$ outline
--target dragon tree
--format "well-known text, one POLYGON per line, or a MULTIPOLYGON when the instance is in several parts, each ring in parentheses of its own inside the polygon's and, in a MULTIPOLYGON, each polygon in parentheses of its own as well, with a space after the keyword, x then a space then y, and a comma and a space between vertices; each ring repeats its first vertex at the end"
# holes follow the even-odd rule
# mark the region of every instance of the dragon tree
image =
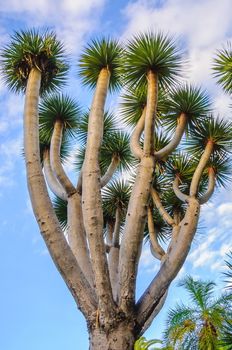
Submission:
POLYGON ((183 81, 183 55, 174 39, 164 34, 151 32, 134 36, 126 43, 121 44, 117 40, 102 38, 91 41, 82 51, 77 67, 79 78, 82 84, 88 86, 92 95, 92 104, 85 110, 74 98, 62 93, 61 89, 65 82, 69 67, 63 44, 57 38, 55 32, 30 30, 15 33, 1 52, 1 70, 9 90, 25 94, 24 121, 24 151, 28 188, 34 213, 41 233, 51 256, 87 323, 91 350, 132 350, 135 342, 148 328, 165 303, 169 287, 183 265, 189 251, 198 226, 201 206, 210 200, 216 188, 226 185, 231 177, 231 152, 232 129, 231 123, 218 117, 214 117, 210 99, 205 91, 183 81), (159 262, 159 270, 141 295, 136 295, 136 284, 139 260, 145 245, 149 243, 154 262, 159 262), (106 99, 111 92, 120 94, 120 105, 116 113, 106 109, 106 99), (75 154, 74 171, 71 177, 63 165, 70 153, 75 154))

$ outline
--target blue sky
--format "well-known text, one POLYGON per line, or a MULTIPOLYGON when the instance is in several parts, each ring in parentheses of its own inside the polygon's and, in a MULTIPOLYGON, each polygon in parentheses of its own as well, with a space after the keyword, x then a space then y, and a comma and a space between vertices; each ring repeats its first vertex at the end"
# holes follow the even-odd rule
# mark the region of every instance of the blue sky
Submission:
MULTIPOLYGON (((1 205, 0 218, 0 244, 1 248, 0 263, 1 285, 0 290, 0 348, 6 350, 61 350, 88 349, 87 334, 84 319, 78 311, 63 281, 53 265, 41 238, 33 216, 27 191, 22 150, 22 127, 23 97, 9 94, 0 79, 0 201, 1 205)), ((62 1, 56 0, 38 0, 34 2, 27 0, 0 0, 0 46, 4 45, 14 30, 29 28, 33 26, 54 29, 65 44, 71 55, 72 70, 70 75, 69 86, 66 90, 84 106, 88 106, 92 95, 80 86, 76 73, 75 66, 82 47, 91 38, 103 35, 112 35, 123 40, 140 31, 148 29, 160 29, 178 36, 188 62, 185 79, 206 88, 211 96, 216 113, 228 119, 232 117, 229 109, 230 99, 216 85, 211 73, 212 58, 216 50, 232 38, 232 23, 231 0, 162 0, 158 1, 146 0, 141 1, 71 0, 62 1)), ((219 292, 223 284, 220 272, 223 268, 225 255, 232 246, 232 194, 231 187, 215 194, 211 203, 202 207, 201 229, 194 242, 189 256, 178 278, 188 273, 196 277, 212 279, 219 283, 219 292)), ((174 280, 166 305, 147 333, 148 338, 160 337, 167 309, 177 301, 186 297, 174 280)), ((138 294, 145 288, 157 270, 158 266, 145 246, 142 254, 139 277, 138 294)), ((118 98, 113 98, 108 103, 112 109, 117 109, 118 98)), ((71 166, 66 166, 71 171, 71 166)))

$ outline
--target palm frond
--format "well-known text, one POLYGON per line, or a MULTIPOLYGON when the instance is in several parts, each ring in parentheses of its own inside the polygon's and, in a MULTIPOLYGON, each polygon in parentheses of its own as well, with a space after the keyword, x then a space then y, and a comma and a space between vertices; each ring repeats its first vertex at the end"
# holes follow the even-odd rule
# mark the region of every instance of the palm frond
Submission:
POLYGON ((213 71, 214 69, 214 75, 217 79, 217 83, 221 85, 226 92, 231 93, 232 91, 232 47, 230 42, 228 42, 226 47, 225 45, 221 50, 217 50, 217 55, 214 60, 213 71))
POLYGON ((80 58, 79 63, 79 76, 81 77, 83 84, 93 88, 96 86, 97 80, 100 72, 104 67, 110 71, 110 79, 109 88, 111 91, 119 88, 121 84, 121 76, 122 54, 123 50, 118 41, 112 39, 106 38, 102 38, 93 40, 84 50, 80 58))
POLYGON ((179 282, 179 286, 183 286, 188 292, 192 301, 193 301, 196 306, 203 310, 207 308, 208 304, 208 302, 212 296, 214 291, 215 283, 211 281, 207 282, 206 282, 199 280, 194 280, 191 276, 187 276, 179 282))
MULTIPOLYGON (((109 134, 113 133, 118 130, 117 121, 116 123, 117 118, 114 114, 108 111, 105 111, 103 116, 104 120, 103 137, 103 138, 107 136, 109 134)), ((87 113, 84 113, 81 119, 80 119, 78 131, 78 140, 82 143, 80 144, 85 145, 87 141, 88 126, 89 116, 89 112, 85 112, 87 113)))
POLYGON ((160 84, 164 87, 174 83, 179 77, 181 72, 182 58, 175 42, 172 38, 159 32, 157 33, 148 32, 144 34, 139 34, 129 41, 125 52, 124 71, 125 73, 124 78, 126 83, 130 86, 147 86, 147 72, 151 71, 158 75, 160 84))
POLYGON ((108 213, 114 217, 115 215, 116 209, 119 208, 122 214, 125 215, 125 214, 128 204, 131 192, 131 187, 126 181, 117 179, 110 182, 102 191, 102 195, 103 207, 104 213, 108 213))
POLYGON ((32 68, 38 69, 41 73, 41 84, 40 93, 42 94, 51 92, 60 88, 65 82, 65 78, 68 70, 68 66, 63 44, 58 40, 55 33, 51 31, 46 31, 43 33, 37 30, 33 29, 32 30, 15 32, 11 37, 10 43, 4 47, 1 53, 1 69, 4 80, 9 89, 15 92, 25 91, 29 74, 32 68))
POLYGON ((103 142, 100 153, 100 161, 101 169, 106 170, 110 163, 112 158, 112 156, 116 156, 120 161, 118 168, 121 171, 128 171, 137 164, 137 160, 132 156, 130 149, 130 138, 128 134, 120 131, 117 131, 105 136, 103 142))
POLYGON ((59 94, 54 95, 46 96, 42 101, 39 106, 39 122, 40 132, 42 137, 44 141, 50 142, 52 135, 55 121, 62 121, 64 132, 67 136, 74 136, 77 131, 79 119, 81 113, 81 109, 75 100, 66 95, 59 94))
POLYGON ((60 197, 55 197, 53 201, 53 205, 56 215, 63 230, 67 229, 67 201, 65 201, 59 198, 60 197))
POLYGON ((213 150, 213 154, 220 157, 221 156, 228 152, 231 152, 232 146, 232 123, 228 121, 217 118, 215 118, 211 115, 198 124, 194 129, 190 131, 190 136, 186 143, 187 151, 194 155, 199 156, 204 150, 206 143, 210 140, 212 141, 214 146, 213 150))
POLYGON ((232 164, 231 157, 225 155, 225 156, 212 155, 209 161, 205 170, 206 173, 208 170, 207 168, 213 167, 216 179, 216 183, 218 187, 226 187, 231 183, 232 179, 231 175, 232 173, 232 164))
POLYGON ((183 113, 187 115, 188 119, 187 130, 190 128, 194 128, 200 120, 204 119, 210 111, 210 100, 208 95, 198 87, 186 84, 185 85, 172 89, 166 101, 165 108, 165 113, 162 120, 168 131, 172 131, 175 130, 178 121, 178 117, 183 113))

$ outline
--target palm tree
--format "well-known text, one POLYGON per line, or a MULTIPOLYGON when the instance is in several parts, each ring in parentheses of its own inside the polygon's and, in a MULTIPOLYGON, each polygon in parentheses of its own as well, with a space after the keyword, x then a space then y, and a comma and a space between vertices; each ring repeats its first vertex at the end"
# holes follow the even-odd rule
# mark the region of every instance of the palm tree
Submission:
POLYGON ((172 39, 162 34, 149 33, 136 36, 123 47, 115 40, 107 39, 93 40, 82 52, 79 63, 79 75, 84 85, 88 85, 94 93, 90 111, 84 113, 73 99, 63 94, 44 94, 58 88, 67 69, 63 48, 52 32, 41 35, 34 31, 14 35, 11 44, 2 52, 2 67, 6 82, 11 89, 26 91, 25 126, 25 151, 30 195, 40 229, 54 261, 87 321, 90 338, 90 349, 118 349, 131 350, 136 339, 142 336, 164 304, 169 286, 184 263, 196 231, 200 213, 200 206, 210 200, 216 186, 226 185, 230 178, 231 164, 230 155, 232 132, 231 124, 209 115, 211 109, 208 95, 198 87, 179 83, 182 61, 177 45, 172 39), (160 261, 160 269, 137 302, 135 296, 137 269, 144 239, 149 240, 153 257, 160 261), (122 97, 121 118, 132 130, 123 131, 118 122, 119 116, 105 110, 107 93, 120 89, 122 83, 124 90, 122 97), (67 154, 67 145, 79 148, 76 152, 76 167, 79 174, 75 185, 63 168, 62 158, 67 154), (129 184, 119 179, 125 171, 136 175, 129 184), (38 111, 38 101, 40 94, 44 97, 38 111), (47 191, 45 179, 54 195, 47 191))
POLYGON ((169 311, 166 330, 165 331, 165 340, 172 343, 175 349, 179 349, 179 345, 188 350, 195 349, 204 349, 215 350, 219 348, 221 333, 225 320, 228 314, 228 307, 230 303, 230 299, 227 295, 223 295, 217 298, 213 296, 215 284, 212 281, 206 282, 199 280, 194 280, 192 277, 188 276, 180 282, 179 285, 184 287, 190 295, 191 305, 180 304, 169 311))
POLYGON ((218 84, 220 84, 224 90, 226 92, 231 94, 232 90, 232 49, 231 44, 229 41, 228 44, 218 51, 216 56, 214 60, 213 71, 214 69, 214 75, 217 79, 218 84))

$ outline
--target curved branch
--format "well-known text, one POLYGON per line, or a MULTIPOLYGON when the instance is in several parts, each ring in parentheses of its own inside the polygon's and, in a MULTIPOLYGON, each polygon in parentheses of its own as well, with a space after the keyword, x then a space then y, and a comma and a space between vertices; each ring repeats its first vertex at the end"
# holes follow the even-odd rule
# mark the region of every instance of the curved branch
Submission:
POLYGON ((212 153, 213 152, 214 144, 212 140, 208 140, 204 151, 200 159, 198 166, 197 166, 192 179, 190 187, 190 196, 196 196, 198 189, 198 188, 202 174, 209 160, 212 153))
POLYGON ((179 188, 179 178, 177 175, 173 183, 173 190, 178 199, 179 199, 183 202, 188 202, 189 196, 181 192, 179 188))
POLYGON ((82 210, 81 205, 81 198, 80 194, 76 193, 69 197, 68 198, 68 208, 67 206, 68 226, 67 230, 68 232, 68 241, 73 253, 76 258, 79 265, 90 285, 93 286, 93 273, 90 260, 89 251, 86 238, 83 222, 82 210))
POLYGON ((174 220, 169 214, 164 207, 161 202, 159 195, 156 190, 152 187, 151 189, 151 193, 153 201, 160 214, 164 221, 165 221, 171 226, 175 224, 174 220))
POLYGON ((158 305, 162 297, 167 290, 170 284, 177 274, 183 265, 188 253, 195 234, 199 217, 200 207, 198 200, 190 196, 187 209, 184 218, 180 224, 180 230, 176 239, 172 239, 165 259, 161 266, 159 271, 149 286, 138 301, 137 306, 137 322, 141 325, 146 322, 154 311, 153 305, 158 305))
POLYGON ((213 168, 209 168, 208 175, 208 186, 207 190, 203 195, 199 197, 199 202, 201 205, 206 203, 209 200, 213 193, 215 188, 215 181, 216 183, 215 174, 213 168))
POLYGON ((168 289, 160 299, 158 303, 159 304, 155 304, 154 309, 150 316, 147 320, 144 325, 140 324, 138 326, 140 332, 139 335, 142 336, 151 325, 154 319, 158 314, 163 307, 166 300, 168 293, 168 289))
POLYGON ((46 150, 44 153, 43 158, 44 168, 44 172, 46 180, 46 181, 50 189, 54 194, 60 198, 65 201, 67 201, 67 195, 63 188, 55 176, 54 172, 53 172, 51 167, 50 160, 49 150, 46 150))
POLYGON ((55 264, 62 276, 74 298, 77 304, 87 319, 89 319, 96 309, 97 303, 91 287, 82 272, 64 236, 53 208, 48 194, 46 185, 41 166, 39 151, 38 103, 40 86, 41 74, 38 70, 34 68, 30 72, 27 84, 26 93, 24 113, 24 144, 27 178, 29 192, 34 213, 44 240, 55 264))
POLYGON ((159 160, 160 160, 166 157, 173 151, 174 151, 179 144, 181 140, 185 130, 185 128, 187 124, 187 116, 185 113, 181 113, 181 114, 177 120, 177 124, 178 123, 176 128, 175 133, 170 143, 160 150, 154 153, 156 159, 159 160))
POLYGON ((109 181, 110 181, 116 170, 120 162, 120 160, 117 155, 113 155, 112 158, 111 162, 107 170, 103 176, 101 178, 101 187, 102 187, 106 186, 109 181))
POLYGON ((50 153, 51 165, 52 169, 55 173, 61 185, 62 185, 66 192, 68 197, 75 193, 76 191, 75 187, 73 185, 67 176, 65 172, 61 163, 60 156, 60 151, 62 139, 63 129, 63 124, 60 120, 56 120, 51 140, 50 153))
POLYGON ((140 145, 140 140, 142 133, 144 129, 145 119, 146 111, 146 107, 145 107, 139 120, 135 127, 134 131, 132 133, 130 140, 130 148, 132 153, 135 157, 136 158, 140 160, 141 159, 143 155, 143 151, 140 145))
POLYGON ((157 238, 157 233, 156 233, 153 219, 153 215, 151 207, 148 207, 148 227, 150 239, 151 247, 151 252, 153 256, 159 260, 163 260, 162 259, 165 254, 165 252, 163 249, 160 245, 157 238))

